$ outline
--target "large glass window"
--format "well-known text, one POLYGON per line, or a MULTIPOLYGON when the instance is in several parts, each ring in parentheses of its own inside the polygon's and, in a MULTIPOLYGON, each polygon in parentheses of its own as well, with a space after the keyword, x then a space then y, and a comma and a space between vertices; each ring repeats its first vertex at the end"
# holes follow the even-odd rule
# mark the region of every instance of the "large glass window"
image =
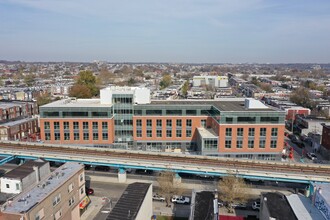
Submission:
POLYGON ((259 148, 265 148, 266 142, 266 140, 259 140, 259 148))
POLYGON ((204 149, 207 150, 216 150, 218 147, 218 141, 215 139, 208 139, 204 140, 204 149))
POLYGON ((70 133, 66 132, 64 134, 64 140, 70 140, 70 133))
POLYGON ((186 115, 197 115, 197 111, 195 110, 186 110, 186 115))
POLYGON ((45 135, 45 140, 51 140, 51 134, 48 132, 46 132, 45 135))
POLYGON ((271 135, 273 136, 277 136, 278 134, 278 128, 272 128, 271 135))
POLYGON ((192 130, 188 129, 186 131, 186 137, 192 137, 192 130))
POLYGON ((73 122, 73 125, 74 129, 79 129, 79 122, 73 122))
POLYGON ((182 125, 182 120, 181 119, 177 119, 176 121, 176 125, 177 127, 181 127, 182 125))
POLYGON ((142 125, 142 120, 141 119, 137 119, 136 122, 136 126, 141 127, 142 125))
POLYGON ((238 148, 242 148, 243 146, 243 140, 237 140, 236 143, 236 147, 238 148))
POLYGON ((227 136, 231 137, 232 135, 232 128, 226 128, 226 136, 227 136))
POLYGON ((108 122, 102 122, 102 129, 104 130, 108 129, 108 122))
POLYGON ((64 118, 77 117, 88 117, 88 112, 64 112, 62 113, 64 118))
POLYGON ((266 136, 266 128, 260 128, 260 136, 266 136))
POLYGON ((162 115, 162 110, 146 110, 146 115, 162 115))
POLYGON ((277 146, 277 140, 271 140, 271 143, 270 148, 276 148, 277 146))
POLYGON ((104 117, 108 117, 108 113, 106 112, 92 112, 92 117, 97 118, 98 117, 99 118, 104 117))
POLYGON ((243 136, 244 130, 244 128, 237 128, 237 136, 243 136))
POLYGON ((176 132, 176 137, 182 137, 182 130, 177 129, 176 132))
POLYGON ((92 128, 94 129, 98 129, 98 122, 92 122, 92 128))
POLYGON ((225 140, 225 148, 231 148, 232 142, 231 140, 225 140))
POLYGON ((166 110, 166 115, 182 115, 182 110, 166 110))
POLYGON ((88 129, 89 125, 88 127, 88 122, 83 122, 83 129, 88 129))
POLYGON ((256 117, 238 117, 237 120, 238 123, 255 123, 256 121, 256 117))
POLYGON ((191 127, 192 125, 192 120, 191 119, 187 119, 186 122, 186 127, 191 127))
POLYGON ((107 132, 103 132, 102 135, 102 139, 104 140, 108 140, 108 133, 107 132))
POLYGON ((60 123, 58 122, 54 122, 54 129, 60 129, 60 123))
POLYGON ((254 148, 254 140, 248 140, 248 148, 254 148))
POLYGON ((249 134, 248 132, 249 136, 253 137, 255 134, 255 128, 249 128, 249 134))
POLYGON ((261 116, 260 121, 263 122, 278 123, 279 121, 279 117, 262 117, 261 116))
POLYGON ((44 128, 46 129, 50 129, 50 122, 44 122, 44 128))
POLYGON ((69 122, 63 122, 63 125, 64 129, 69 129, 69 122))
POLYGON ((83 134, 83 139, 85 140, 89 140, 89 133, 85 132, 83 134))
POLYGON ((166 125, 167 127, 171 127, 172 125, 172 120, 171 119, 167 119, 166 121, 166 125))
POLYGON ((54 134, 55 140, 60 140, 60 133, 59 132, 55 132, 54 134))
POLYGON ((166 130, 166 137, 172 137, 172 130, 166 130))
POLYGON ((142 137, 142 130, 137 130, 136 133, 137 138, 138 137, 142 137))

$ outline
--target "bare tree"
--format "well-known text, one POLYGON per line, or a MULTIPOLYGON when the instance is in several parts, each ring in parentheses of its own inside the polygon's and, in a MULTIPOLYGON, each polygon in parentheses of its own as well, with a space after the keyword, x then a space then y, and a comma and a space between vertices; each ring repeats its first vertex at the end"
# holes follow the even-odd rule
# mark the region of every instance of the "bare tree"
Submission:
POLYGON ((219 197, 226 205, 228 209, 228 210, 232 212, 232 205, 235 203, 242 203, 246 202, 249 198, 249 194, 247 194, 248 185, 246 184, 242 178, 239 178, 233 175, 229 175, 229 176, 224 177, 220 180, 218 185, 219 197))
POLYGON ((158 178, 157 177, 157 181, 159 185, 160 190, 159 192, 165 199, 167 207, 170 206, 170 200, 173 195, 180 195, 182 194, 182 190, 180 187, 180 183, 178 183, 175 179, 175 174, 174 172, 164 171, 166 172, 161 172, 158 178))

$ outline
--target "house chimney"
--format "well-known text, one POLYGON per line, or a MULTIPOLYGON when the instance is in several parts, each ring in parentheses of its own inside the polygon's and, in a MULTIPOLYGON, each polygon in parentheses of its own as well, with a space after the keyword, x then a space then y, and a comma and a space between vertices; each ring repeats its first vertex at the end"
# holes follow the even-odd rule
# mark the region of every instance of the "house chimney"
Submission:
POLYGON ((36 179, 36 183, 39 183, 40 179, 39 167, 37 166, 33 166, 33 170, 35 171, 36 179))

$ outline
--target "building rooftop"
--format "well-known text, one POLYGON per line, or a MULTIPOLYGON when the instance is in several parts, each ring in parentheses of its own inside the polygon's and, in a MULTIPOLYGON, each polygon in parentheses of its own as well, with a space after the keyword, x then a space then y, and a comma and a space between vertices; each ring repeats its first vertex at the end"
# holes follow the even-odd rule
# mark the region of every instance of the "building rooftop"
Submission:
POLYGON ((207 129, 202 127, 198 127, 197 129, 199 133, 202 137, 203 138, 218 138, 218 137, 212 129, 207 129))
POLYGON ((193 214, 193 218, 191 218, 195 220, 208 219, 212 219, 215 217, 213 216, 214 210, 213 200, 214 198, 214 192, 208 191, 203 191, 201 192, 196 192, 193 214))
POLYGON ((316 207, 312 205, 311 200, 304 196, 296 194, 292 194, 292 195, 286 197, 293 211, 298 219, 311 220, 317 219, 321 219, 323 218, 322 214, 318 211, 316 207))
POLYGON ((276 192, 270 192, 266 193, 262 193, 262 197, 264 200, 266 199, 265 203, 269 211, 270 218, 271 217, 276 219, 287 220, 297 220, 297 218, 294 213, 289 204, 284 194, 276 192))
POLYGON ((70 178, 80 170, 83 169, 83 165, 78 163, 72 162, 68 162, 58 168, 42 181, 41 181, 34 187, 20 194, 13 199, 13 201, 9 201, 6 207, 3 212, 8 213, 26 213, 38 203, 39 203, 47 197, 55 190, 61 186, 70 178))
POLYGON ((91 107, 110 107, 113 105, 107 104, 101 104, 100 99, 62 99, 57 101, 41 106, 41 108, 54 107, 66 107, 72 108, 91 107))
POLYGON ((330 185, 329 183, 326 183, 322 184, 316 184, 316 186, 321 188, 322 193, 321 193, 323 198, 324 198, 327 203, 330 204, 330 185))
POLYGON ((245 99, 237 98, 228 98, 230 99, 218 100, 202 100, 204 101, 198 100, 170 100, 172 101, 166 100, 162 101, 164 100, 151 101, 151 105, 174 105, 178 106, 187 105, 208 105, 212 106, 212 105, 217 108, 221 111, 277 111, 273 108, 259 109, 246 109, 245 106, 245 99))
POLYGON ((129 185, 128 186, 109 215, 108 214, 107 220, 131 220, 135 219, 145 198, 146 194, 148 191, 151 184, 147 183, 136 182, 129 185))
POLYGON ((36 118, 28 117, 30 118, 25 118, 13 121, 8 121, 10 122, 3 123, 0 125, 1 127, 8 126, 12 126, 19 125, 19 124, 31 121, 36 120, 36 118))
POLYGON ((36 166, 40 168, 40 167, 49 162, 47 162, 42 160, 30 160, 20 166, 8 172, 1 177, 3 178, 18 179, 22 179, 28 175, 32 172, 33 172, 33 167, 36 166))

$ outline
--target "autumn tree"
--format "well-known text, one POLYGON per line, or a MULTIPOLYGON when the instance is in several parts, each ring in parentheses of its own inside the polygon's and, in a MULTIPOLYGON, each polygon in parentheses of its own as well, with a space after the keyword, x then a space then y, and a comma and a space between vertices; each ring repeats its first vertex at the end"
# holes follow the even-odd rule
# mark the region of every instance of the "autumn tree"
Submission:
POLYGON ((96 78, 91 71, 81 71, 79 74, 78 78, 76 80, 75 84, 70 88, 69 95, 73 97, 80 98, 90 98, 97 95, 99 90, 97 86, 96 85, 96 78))
POLYGON ((30 87, 31 86, 35 83, 36 79, 35 75, 31 74, 29 74, 25 76, 24 79, 24 83, 28 86, 30 87))
POLYGON ((50 93, 46 93, 39 95, 37 98, 37 105, 40 106, 50 103, 52 100, 51 101, 51 97, 50 93))
POLYGON ((165 74, 160 82, 160 84, 159 84, 161 88, 162 89, 163 89, 169 86, 172 82, 172 78, 170 74, 165 74))
POLYGON ((235 203, 245 203, 249 198, 249 194, 247 194, 248 185, 244 182, 244 179, 240 178, 237 177, 233 175, 229 175, 229 176, 224 177, 220 180, 218 184, 219 198, 221 200, 225 203, 229 211, 232 211, 232 205, 235 203))
POLYGON ((113 81, 115 77, 114 73, 110 72, 108 69, 104 68, 102 68, 97 78, 97 83, 98 81, 100 85, 107 85, 113 82, 113 81))
POLYGON ((307 108, 313 109, 315 108, 315 104, 313 101, 309 92, 309 89, 303 87, 299 87, 299 88, 292 92, 290 97, 290 101, 291 101, 297 104, 307 108))
POLYGON ((182 193, 182 188, 180 188, 180 183, 178 183, 175 179, 175 172, 165 171, 163 173, 162 171, 157 179, 157 181, 159 185, 159 193, 163 196, 164 196, 167 206, 170 206, 170 200, 173 195, 181 195, 182 193))

